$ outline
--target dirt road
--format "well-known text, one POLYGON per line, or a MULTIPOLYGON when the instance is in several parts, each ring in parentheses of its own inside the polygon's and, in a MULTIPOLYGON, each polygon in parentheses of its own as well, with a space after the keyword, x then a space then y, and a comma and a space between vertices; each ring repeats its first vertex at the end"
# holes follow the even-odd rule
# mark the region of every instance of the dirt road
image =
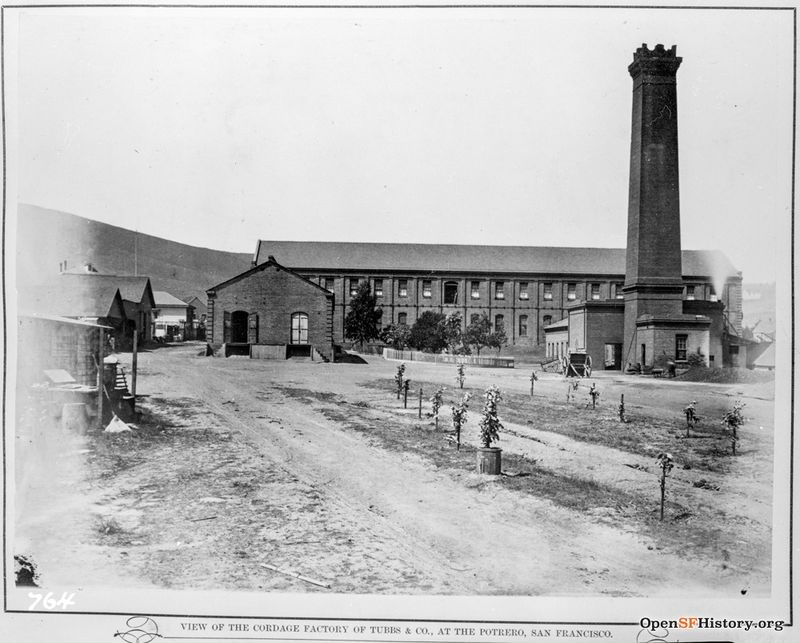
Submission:
MULTIPOLYGON (((758 409, 760 423, 746 431, 752 448, 735 471, 677 470, 671 501, 699 514, 685 521, 660 524, 653 516, 657 492, 652 458, 553 433, 523 422, 507 422, 502 444, 510 466, 530 467, 550 477, 484 477, 454 460, 454 448, 412 409, 404 411, 386 388, 397 366, 374 357, 367 365, 256 361, 199 357, 197 345, 158 349, 140 356, 139 388, 146 414, 138 435, 102 436, 87 458, 97 545, 123 578, 154 586, 312 592, 539 595, 720 596, 769 592, 772 430, 767 400, 758 409), (561 497, 567 484, 573 495, 588 494, 605 499, 598 507, 561 497), (703 511, 722 521, 717 532, 699 519, 703 511), (306 580, 268 570, 261 563, 304 576, 306 580), (716 492, 692 485, 702 477, 716 492), (687 548, 674 545, 688 533, 687 548)), ((474 370, 469 373, 473 386, 502 382, 503 389, 523 394, 528 386, 525 373, 474 370)), ((451 370, 431 365, 413 365, 416 381, 451 383, 451 370)), ((536 387, 543 400, 561 398, 562 381, 544 378, 536 387)), ((468 446, 476 440, 477 419, 474 413, 464 437, 468 446)), ((677 400, 699 389, 673 386, 677 400)), ((601 385, 611 396, 614 384, 610 379, 601 385)))

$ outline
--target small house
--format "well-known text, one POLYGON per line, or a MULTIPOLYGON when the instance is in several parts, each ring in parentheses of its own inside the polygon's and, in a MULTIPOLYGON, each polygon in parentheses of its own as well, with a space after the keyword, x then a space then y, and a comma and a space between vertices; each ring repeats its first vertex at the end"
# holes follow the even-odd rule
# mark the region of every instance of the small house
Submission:
POLYGON ((170 341, 182 341, 187 339, 186 332, 187 327, 191 327, 193 320, 193 310, 190 304, 165 291, 154 291, 154 297, 155 301, 153 338, 170 341))

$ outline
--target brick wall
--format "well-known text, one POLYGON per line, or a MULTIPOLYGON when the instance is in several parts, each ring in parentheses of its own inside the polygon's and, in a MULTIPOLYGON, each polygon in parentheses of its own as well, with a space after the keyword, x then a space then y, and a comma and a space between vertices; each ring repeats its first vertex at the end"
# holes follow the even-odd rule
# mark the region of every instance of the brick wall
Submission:
POLYGON ((308 343, 329 359, 333 359, 334 298, 305 280, 275 264, 265 263, 252 272, 246 273, 238 279, 217 289, 214 295, 210 295, 208 308, 210 336, 209 341, 215 350, 226 341, 224 322, 226 313, 232 314, 237 311, 243 311, 250 315, 257 315, 257 322, 251 322, 255 328, 250 331, 249 343, 264 344, 291 344, 292 317, 293 313, 305 313, 308 318, 308 343))

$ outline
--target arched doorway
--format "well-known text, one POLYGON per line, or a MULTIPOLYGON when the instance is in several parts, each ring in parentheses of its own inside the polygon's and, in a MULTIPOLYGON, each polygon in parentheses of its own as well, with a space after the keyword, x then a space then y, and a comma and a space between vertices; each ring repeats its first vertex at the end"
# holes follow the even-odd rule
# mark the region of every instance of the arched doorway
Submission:
POLYGON ((238 310, 240 311, 234 311, 231 315, 231 343, 248 343, 248 313, 245 311, 238 310))

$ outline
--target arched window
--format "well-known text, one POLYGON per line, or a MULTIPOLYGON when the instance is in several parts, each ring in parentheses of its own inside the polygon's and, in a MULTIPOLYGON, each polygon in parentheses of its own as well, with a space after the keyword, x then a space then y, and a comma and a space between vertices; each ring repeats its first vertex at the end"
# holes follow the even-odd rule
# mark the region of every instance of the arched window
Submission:
POLYGON ((296 312, 291 315, 291 344, 308 344, 308 315, 301 312, 296 312))
POLYGON ((500 330, 504 328, 504 316, 499 314, 495 316, 495 332, 499 332, 500 330))
POLYGON ((527 337, 528 329, 528 315, 520 315, 519 320, 519 337, 527 337))
POLYGON ((458 288, 458 283, 454 281, 448 281, 444 283, 444 304, 457 304, 458 288))
POLYGON ((542 323, 543 327, 548 325, 552 323, 552 316, 550 315, 544 315, 542 321, 542 323))

